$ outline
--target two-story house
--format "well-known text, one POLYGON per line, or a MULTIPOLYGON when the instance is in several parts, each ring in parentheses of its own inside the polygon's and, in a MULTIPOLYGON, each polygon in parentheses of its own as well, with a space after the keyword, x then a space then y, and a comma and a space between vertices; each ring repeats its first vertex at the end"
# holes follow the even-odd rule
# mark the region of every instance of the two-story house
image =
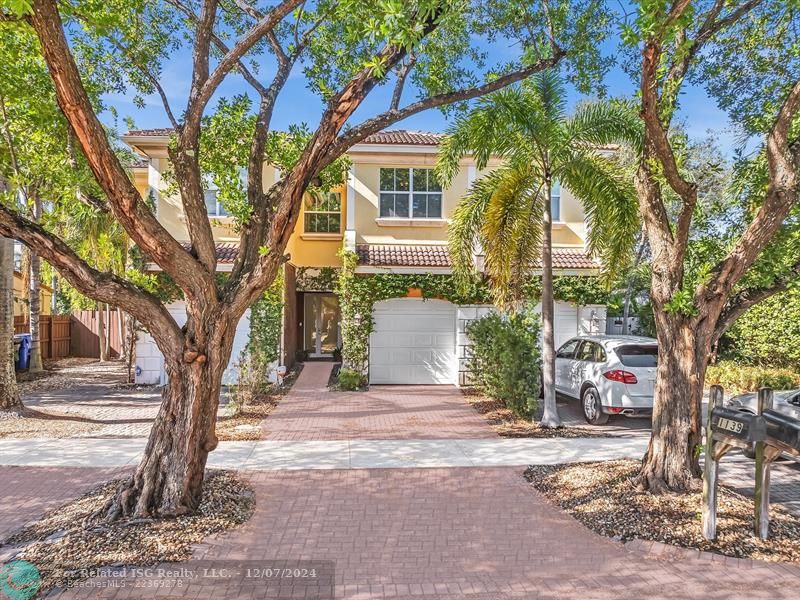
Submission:
MULTIPOLYGON (((433 175, 440 134, 408 131, 387 131, 373 135, 350 149, 351 168, 345 186, 321 197, 307 199, 286 251, 290 258, 285 270, 284 315, 280 354, 283 365, 290 366, 298 356, 323 357, 332 355, 341 342, 338 298, 331 286, 306 285, 310 274, 341 267, 340 249, 344 246, 358 255, 357 273, 367 276, 376 273, 451 273, 447 244, 449 218, 478 174, 470 158, 463 159, 461 170, 447 189, 440 188, 433 175)), ((409 291, 409 297, 376 302, 372 316, 374 325, 369 347, 369 378, 371 383, 458 384, 464 351, 463 323, 481 312, 480 307, 454 305, 443 300, 422 300, 409 291)), ((131 131, 123 138, 136 152, 150 160, 147 168, 133 172, 141 193, 154 196, 158 218, 178 240, 188 240, 180 199, 165 195, 162 173, 166 165, 169 130, 131 131)), ((555 188, 552 199, 554 223, 554 264, 557 274, 595 275, 597 266, 585 253, 586 223, 581 204, 565 189, 555 188)), ((605 332, 605 306, 582 307, 559 301, 556 307, 556 345, 579 332, 605 332)), ((207 191, 207 208, 214 225, 220 271, 229 270, 236 255, 238 238, 213 189, 207 191)), ((142 336, 137 346, 137 382, 150 383, 164 381, 160 354, 149 336, 142 336)), ((231 361, 235 361, 247 341, 250 320, 247 312, 239 323, 231 361)), ((178 301, 169 308, 180 321, 184 310, 178 301)), ((275 181, 276 173, 269 167, 265 172, 265 186, 275 181)), ((229 383, 236 377, 233 367, 225 377, 229 383)))

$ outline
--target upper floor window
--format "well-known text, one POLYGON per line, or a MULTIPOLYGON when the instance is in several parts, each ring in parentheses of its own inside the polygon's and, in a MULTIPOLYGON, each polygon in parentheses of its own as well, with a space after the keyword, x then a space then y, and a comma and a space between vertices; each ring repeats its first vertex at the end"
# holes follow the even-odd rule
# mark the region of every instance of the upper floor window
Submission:
POLYGON ((432 169, 402 168, 380 168, 380 217, 391 218, 441 219, 442 215, 442 189, 432 169))
POLYGON ((561 189, 559 181, 556 180, 552 182, 551 189, 551 217, 553 222, 557 222, 561 220, 561 189))
POLYGON ((225 217, 229 216, 218 197, 218 189, 207 189, 204 193, 207 212, 209 217, 225 217))
POLYGON ((339 234, 341 231, 341 195, 337 192, 330 192, 316 195, 309 195, 306 204, 304 219, 304 231, 307 233, 322 233, 339 234))

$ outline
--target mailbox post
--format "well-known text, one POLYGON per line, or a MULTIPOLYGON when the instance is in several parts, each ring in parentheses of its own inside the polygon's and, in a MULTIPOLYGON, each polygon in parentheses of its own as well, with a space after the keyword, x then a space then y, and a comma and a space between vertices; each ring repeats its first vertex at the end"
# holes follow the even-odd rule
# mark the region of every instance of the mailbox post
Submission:
POLYGON ((719 460, 732 448, 747 448, 750 443, 762 444, 766 436, 765 424, 762 417, 723 407, 724 392, 721 386, 713 385, 710 391, 709 409, 706 430, 705 465, 703 483, 703 505, 702 518, 703 536, 710 541, 716 538, 716 516, 719 460))

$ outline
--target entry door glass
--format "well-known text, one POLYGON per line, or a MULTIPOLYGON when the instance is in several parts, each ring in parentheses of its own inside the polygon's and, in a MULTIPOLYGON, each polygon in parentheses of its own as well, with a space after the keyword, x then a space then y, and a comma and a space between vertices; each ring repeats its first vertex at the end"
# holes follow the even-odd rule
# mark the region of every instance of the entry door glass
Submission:
POLYGON ((305 350, 312 354, 321 355, 332 354, 338 346, 339 328, 339 313, 338 298, 332 294, 306 294, 304 304, 304 336, 305 350))

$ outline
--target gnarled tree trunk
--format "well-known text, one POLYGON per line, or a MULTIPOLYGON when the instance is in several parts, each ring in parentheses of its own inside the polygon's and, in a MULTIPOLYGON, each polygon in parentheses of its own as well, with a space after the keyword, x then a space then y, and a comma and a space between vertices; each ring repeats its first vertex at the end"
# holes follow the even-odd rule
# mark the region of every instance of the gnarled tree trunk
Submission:
POLYGON ((207 340, 205 346, 187 345, 181 361, 164 358, 168 381, 162 393, 162 405, 153 425, 143 457, 133 476, 125 482, 106 509, 105 517, 110 520, 125 517, 167 517, 190 513, 198 509, 202 495, 202 484, 208 455, 218 444, 215 427, 222 377, 230 358, 236 325, 230 318, 207 315, 208 325, 198 332, 190 315, 186 328, 195 331, 196 338, 207 340))
POLYGON ((657 309, 659 353, 658 369, 655 388, 651 439, 637 482, 642 488, 657 492, 668 490, 691 490, 697 483, 701 474, 697 450, 701 442, 701 407, 704 381, 708 355, 698 347, 702 342, 692 320, 657 309))
POLYGON ((16 381, 13 337, 14 333, 13 282, 14 258, 14 249, 13 240, 5 237, 0 237, 0 410, 23 408, 16 381))

